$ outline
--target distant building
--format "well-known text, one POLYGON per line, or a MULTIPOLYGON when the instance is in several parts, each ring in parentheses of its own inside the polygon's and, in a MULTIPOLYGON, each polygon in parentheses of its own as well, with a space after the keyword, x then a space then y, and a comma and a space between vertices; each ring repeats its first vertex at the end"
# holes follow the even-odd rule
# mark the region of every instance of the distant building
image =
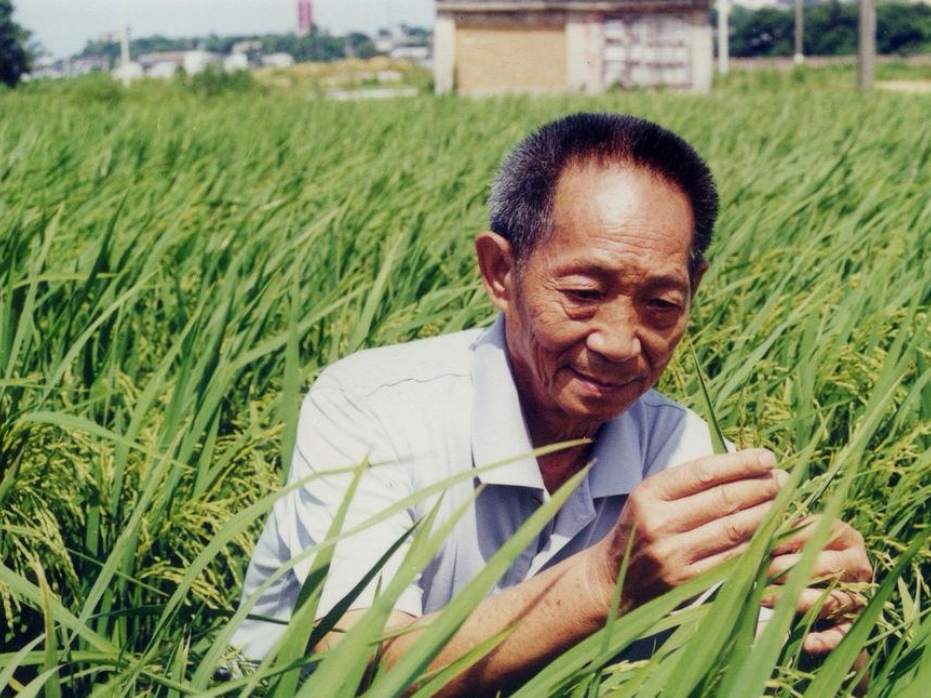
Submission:
POLYGON ((260 55, 261 51, 261 42, 256 40, 242 40, 234 43, 231 48, 230 53, 233 54, 260 55))
POLYGON ((110 57, 100 55, 96 56, 68 59, 53 59, 46 56, 38 58, 33 64, 28 79, 46 78, 53 79, 75 77, 94 72, 103 72, 111 70, 110 57))
POLYGON ((206 70, 208 66, 218 66, 222 64, 223 57, 221 55, 203 50, 191 50, 184 53, 183 62, 183 68, 186 74, 191 75, 196 75, 206 70))
POLYGON ((423 66, 429 66, 431 57, 431 51, 429 46, 399 46, 392 49, 388 54, 391 59, 411 62, 419 64, 423 66))
POLYGON ((273 53, 273 54, 262 56, 261 63, 263 66, 275 68, 287 68, 293 66, 295 63, 295 59, 291 54, 285 53, 273 53))
POLYGON ((740 6, 747 9, 756 10, 769 7, 786 9, 794 7, 794 0, 731 0, 731 6, 740 6))
POLYGON ((242 40, 234 43, 230 50, 229 54, 223 58, 223 67, 226 72, 233 72, 247 70, 251 68, 260 66, 262 62, 261 42, 256 40, 242 40))
POLYGON ((614 87, 667 87, 704 91, 711 87, 713 47, 709 16, 710 0, 436 0, 436 19, 433 56, 436 91, 481 94, 511 92, 577 92, 598 93, 614 87))
POLYGON ((231 53, 223 58, 223 71, 229 73, 248 70, 250 66, 249 56, 243 52, 237 52, 235 53, 231 53))
POLYGON ((425 29, 407 26, 402 24, 392 29, 380 29, 372 40, 377 52, 387 55, 393 59, 414 62, 429 67, 432 52, 430 32, 425 29))
POLYGON ((210 65, 218 66, 222 64, 223 56, 202 50, 190 50, 150 53, 139 56, 137 60, 143 70, 146 77, 156 77, 163 78, 170 77, 182 70, 189 75, 195 75, 202 72, 210 65))
POLYGON ((110 73, 115 79, 128 81, 140 79, 146 75, 142 65, 137 62, 132 61, 118 66, 110 73))

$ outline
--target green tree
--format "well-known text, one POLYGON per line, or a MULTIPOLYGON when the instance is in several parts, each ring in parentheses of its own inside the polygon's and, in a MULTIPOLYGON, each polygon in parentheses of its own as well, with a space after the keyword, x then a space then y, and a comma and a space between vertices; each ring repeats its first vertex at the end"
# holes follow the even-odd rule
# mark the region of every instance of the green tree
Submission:
POLYGON ((750 11, 736 6, 732 15, 732 30, 731 51, 733 55, 738 57, 791 55, 793 47, 794 25, 793 17, 787 12, 777 8, 763 8, 757 11, 750 11))
POLYGON ((880 53, 905 55, 931 52, 931 6, 921 3, 914 5, 884 3, 877 6, 877 49, 880 53))
MULTIPOLYGON (((730 46, 732 55, 740 57, 792 55, 794 39, 794 14, 792 10, 773 7, 751 10, 737 4, 733 9, 730 20, 731 32, 730 46)), ((804 10, 804 54, 809 55, 850 55, 856 53, 858 42, 858 7, 856 3, 831 0, 820 2, 806 0, 804 10)), ((882 2, 877 5, 877 49, 880 54, 916 54, 931 52, 931 6, 922 3, 882 2)), ((716 27, 717 15, 712 12, 712 19, 716 27)))
POLYGON ((11 0, 0 0, 0 82, 12 87, 17 85, 23 74, 27 73, 30 67, 30 56, 25 46, 31 34, 14 22, 12 17, 14 9, 11 0))
POLYGON ((805 34, 804 41, 804 52, 810 55, 856 55, 858 44, 858 20, 859 8, 856 3, 842 3, 837 0, 832 0, 829 2, 805 8, 804 25, 805 34))
POLYGON ((111 67, 116 65, 120 57, 120 46, 118 42, 105 40, 88 40, 81 52, 77 56, 83 58, 102 57, 106 58, 111 67))
POLYGON ((378 54, 373 42, 367 35, 359 32, 351 32, 345 37, 346 47, 345 51, 347 55, 359 58, 370 58, 378 54))
POLYGON ((333 61, 346 57, 346 41, 342 38, 333 36, 325 31, 318 31, 316 27, 306 36, 289 35, 265 35, 261 40, 263 54, 268 54, 280 52, 289 53, 299 62, 310 61, 333 61))

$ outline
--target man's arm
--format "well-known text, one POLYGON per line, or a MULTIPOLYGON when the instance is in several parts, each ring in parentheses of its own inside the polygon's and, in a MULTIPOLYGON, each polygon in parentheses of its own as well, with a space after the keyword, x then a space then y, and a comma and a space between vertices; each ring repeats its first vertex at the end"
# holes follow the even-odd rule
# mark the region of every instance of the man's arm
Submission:
MULTIPOLYGON (((548 569, 518 585, 513 586, 483 600, 432 662, 431 669, 437 669, 454 661, 488 638, 505 631, 511 632, 493 651, 477 664, 448 683, 437 696, 482 696, 515 689, 550 661, 604 625, 607 609, 603 604, 602 590, 593 588, 592 580, 598 575, 587 566, 594 557, 589 549, 548 569)), ((420 640, 421 630, 401 634, 383 646, 382 661, 389 667, 420 640)), ((404 628, 415 622, 426 627, 442 610, 418 619, 398 611, 392 614, 386 626, 388 631, 404 628)), ((344 630, 351 626, 365 611, 348 612, 338 625, 344 630)), ((330 633, 316 649, 323 649, 339 641, 343 633, 330 633)))
MULTIPOLYGON (((487 657, 445 687, 443 696, 482 695, 519 686, 553 658, 600 628, 606 621, 620 565, 629 546, 631 552, 621 600, 622 614, 742 552, 788 476, 775 468, 775 458, 767 451, 751 450, 703 458, 650 477, 632 492, 612 533, 595 545, 530 579, 483 600, 430 666, 435 669, 450 663, 483 641, 507 629, 511 633, 487 657)), ((419 631, 402 634, 385 646, 384 660, 390 665, 418 641, 419 631)), ((389 625, 398 628, 414 622, 410 616, 395 613, 389 625)), ((350 624, 362 611, 346 614, 344 625, 350 624)), ((335 633, 324 640, 326 645, 339 640, 335 633)), ((420 622, 430 623, 429 615, 420 622)))

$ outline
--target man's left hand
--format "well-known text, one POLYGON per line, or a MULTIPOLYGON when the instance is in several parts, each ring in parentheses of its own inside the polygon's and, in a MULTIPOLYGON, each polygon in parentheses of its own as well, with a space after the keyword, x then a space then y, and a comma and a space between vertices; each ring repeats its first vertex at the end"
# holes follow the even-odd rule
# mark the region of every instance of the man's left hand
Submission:
MULTIPOLYGON (((856 616, 866 604, 866 599, 858 587, 872 578, 872 570, 862 535, 849 525, 836 520, 832 525, 831 537, 824 549, 819 552, 810 576, 822 586, 810 586, 803 591, 797 602, 796 611, 806 613, 820 605, 817 622, 803 640, 803 649, 813 655, 824 655, 834 649, 851 627, 856 616)), ((770 577, 779 581, 784 579, 791 568, 800 561, 802 549, 810 538, 818 522, 818 517, 809 517, 800 523, 791 536, 773 550, 769 571, 770 577)), ((776 596, 769 596, 763 602, 765 606, 775 606, 776 596)))

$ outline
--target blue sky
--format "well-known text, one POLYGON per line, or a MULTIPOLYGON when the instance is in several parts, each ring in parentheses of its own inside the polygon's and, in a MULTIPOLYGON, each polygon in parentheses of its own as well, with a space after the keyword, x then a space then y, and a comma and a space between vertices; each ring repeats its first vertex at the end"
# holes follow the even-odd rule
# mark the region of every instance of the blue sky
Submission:
MULTIPOLYGON (((297 21, 296 0, 13 0, 15 21, 28 30, 54 57, 65 57, 80 51, 88 40, 119 29, 124 22, 129 25, 133 36, 160 34, 168 36, 195 36, 211 34, 282 33, 295 30, 297 21)), ((431 26, 434 15, 434 0, 313 0, 314 21, 319 26, 336 33, 355 30, 371 33, 390 24, 404 23, 417 26, 431 26)))

